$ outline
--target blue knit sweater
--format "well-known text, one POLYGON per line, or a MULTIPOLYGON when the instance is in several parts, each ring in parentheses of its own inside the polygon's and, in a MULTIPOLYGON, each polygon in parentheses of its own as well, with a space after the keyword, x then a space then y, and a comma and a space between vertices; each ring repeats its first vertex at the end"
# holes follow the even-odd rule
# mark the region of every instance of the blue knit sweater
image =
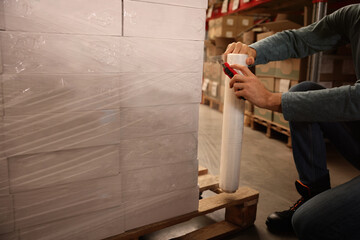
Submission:
POLYGON ((345 86, 329 89, 304 92, 288 92, 282 94, 282 109, 285 119, 292 121, 351 121, 360 120, 360 4, 353 4, 340 9, 317 22, 297 30, 287 30, 276 34, 250 45, 257 53, 255 64, 264 64, 270 61, 284 60, 290 58, 302 58, 315 53, 350 43, 352 51, 352 55, 355 66, 356 75, 358 80, 353 86, 345 86))

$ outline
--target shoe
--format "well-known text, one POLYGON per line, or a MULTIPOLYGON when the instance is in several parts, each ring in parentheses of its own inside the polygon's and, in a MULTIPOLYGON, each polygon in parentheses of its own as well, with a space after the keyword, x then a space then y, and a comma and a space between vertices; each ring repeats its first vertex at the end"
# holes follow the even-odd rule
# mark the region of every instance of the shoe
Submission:
POLYGON ((291 207, 287 210, 279 212, 275 212, 269 215, 266 221, 266 224, 270 232, 278 233, 285 232, 293 232, 292 223, 292 217, 296 210, 301 206, 307 201, 316 195, 330 188, 329 174, 321 179, 317 183, 310 186, 304 185, 300 180, 296 180, 295 185, 298 192, 302 197, 291 207))

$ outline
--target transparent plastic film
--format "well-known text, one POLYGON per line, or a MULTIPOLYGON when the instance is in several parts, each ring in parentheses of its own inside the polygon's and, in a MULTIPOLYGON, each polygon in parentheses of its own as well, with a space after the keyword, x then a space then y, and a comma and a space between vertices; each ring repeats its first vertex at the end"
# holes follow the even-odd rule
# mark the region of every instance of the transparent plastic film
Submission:
POLYGON ((206 1, 165 1, 161 0, 145 1, 111 0, 66 0, 60 1, 4 0, 0 8, 0 125, 0 239, 51 240, 80 239, 95 240, 104 239, 141 226, 196 211, 199 203, 197 154, 199 109, 203 65, 206 1))
MULTIPOLYGON (((223 114, 222 137, 221 153, 220 172, 220 188, 226 192, 234 192, 238 189, 240 174, 240 165, 242 146, 242 142, 244 122, 244 112, 245 104, 244 100, 241 100, 236 97, 233 90, 229 88, 229 83, 230 79, 226 76, 225 84, 224 107, 223 114)), ((233 64, 246 65, 245 61, 248 56, 244 54, 227 54, 227 61, 230 65, 233 64)))

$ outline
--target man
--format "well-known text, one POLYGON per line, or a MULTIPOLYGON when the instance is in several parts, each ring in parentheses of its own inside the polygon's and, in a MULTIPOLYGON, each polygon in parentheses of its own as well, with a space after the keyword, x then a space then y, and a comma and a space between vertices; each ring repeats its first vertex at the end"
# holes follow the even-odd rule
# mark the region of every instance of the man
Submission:
MULTIPOLYGON (((351 164, 360 169, 360 79, 354 86, 343 86, 338 88, 326 89, 313 82, 303 82, 293 87, 286 93, 272 93, 266 90, 256 76, 252 74, 247 67, 236 65, 231 66, 241 71, 243 75, 235 75, 230 82, 230 87, 234 89, 236 96, 245 98, 257 106, 284 113, 284 118, 289 121, 292 139, 294 160, 300 179, 295 182, 296 188, 301 197, 289 210, 272 213, 266 221, 269 230, 275 232, 294 230, 300 239, 308 240, 315 239, 360 239, 360 176, 355 178, 348 182, 331 189, 329 172, 326 166, 326 152, 324 140, 324 136, 332 142, 338 150, 351 164)), ((239 42, 230 44, 225 53, 244 53, 250 55, 246 61, 248 65, 264 64, 270 61, 282 60, 290 58, 301 58, 322 51, 350 43, 356 72, 357 80, 360 78, 360 4, 353 4, 340 9, 317 22, 297 30, 289 30, 278 33, 248 46, 239 42)))

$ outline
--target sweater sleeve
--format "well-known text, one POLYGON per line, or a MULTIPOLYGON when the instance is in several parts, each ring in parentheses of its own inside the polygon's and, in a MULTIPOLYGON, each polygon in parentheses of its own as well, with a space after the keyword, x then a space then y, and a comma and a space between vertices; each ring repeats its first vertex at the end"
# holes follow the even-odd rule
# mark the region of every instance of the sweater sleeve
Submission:
POLYGON ((323 121, 330 122, 347 121, 360 120, 360 80, 358 80, 354 86, 344 86, 336 88, 302 92, 287 92, 282 94, 282 108, 285 119, 289 121, 305 121, 312 122, 317 121, 321 122, 323 121))
MULTIPOLYGON (((289 58, 301 58, 315 53, 321 51, 330 49, 350 42, 352 46, 353 57, 357 74, 359 74, 358 60, 360 52, 359 28, 360 22, 360 4, 354 4, 340 9, 324 18, 318 22, 297 30, 284 31, 257 42, 251 45, 257 52, 255 64, 263 64, 271 61, 288 59, 289 58)), ((354 86, 344 86, 336 88, 310 91, 304 92, 288 92, 282 94, 282 111, 286 120, 291 121, 349 121, 360 120, 360 80, 358 80, 354 86)))
POLYGON ((276 61, 291 58, 302 58, 318 52, 331 49, 350 42, 344 29, 347 24, 343 22, 347 20, 342 16, 347 13, 348 8, 344 8, 326 16, 318 22, 296 30, 286 30, 275 34, 250 45, 250 46, 256 50, 257 54, 255 61, 255 65, 260 64, 264 64, 270 61, 276 61))

